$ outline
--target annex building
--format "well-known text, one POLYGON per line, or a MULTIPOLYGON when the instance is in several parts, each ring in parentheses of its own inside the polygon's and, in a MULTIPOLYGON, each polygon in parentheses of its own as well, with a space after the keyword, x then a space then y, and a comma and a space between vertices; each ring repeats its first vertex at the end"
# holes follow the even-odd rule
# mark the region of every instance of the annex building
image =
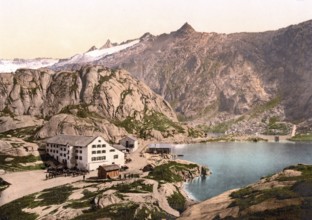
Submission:
POLYGON ((46 144, 46 152, 51 156, 68 168, 77 168, 83 170, 95 170, 101 165, 107 165, 116 164, 122 166, 125 162, 125 157, 124 153, 113 147, 108 143, 100 136, 86 136, 64 135, 58 135, 47 139, 46 144))

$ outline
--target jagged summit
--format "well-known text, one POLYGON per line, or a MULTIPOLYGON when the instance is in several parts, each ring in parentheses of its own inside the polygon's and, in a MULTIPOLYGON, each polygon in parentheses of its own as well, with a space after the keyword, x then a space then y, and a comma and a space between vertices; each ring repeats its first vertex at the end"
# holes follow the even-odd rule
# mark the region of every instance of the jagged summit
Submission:
POLYGON ((186 22, 181 28, 176 31, 176 33, 181 34, 188 34, 196 32, 194 28, 189 24, 186 22))
POLYGON ((93 51, 98 49, 97 48, 96 46, 92 46, 87 52, 93 51))
POLYGON ((119 44, 115 43, 110 43, 112 42, 108 39, 106 42, 100 49, 104 49, 114 47, 112 46, 116 46, 119 44))
POLYGON ((140 40, 144 40, 142 41, 148 40, 154 37, 154 35, 153 35, 148 32, 144 34, 140 37, 140 40))

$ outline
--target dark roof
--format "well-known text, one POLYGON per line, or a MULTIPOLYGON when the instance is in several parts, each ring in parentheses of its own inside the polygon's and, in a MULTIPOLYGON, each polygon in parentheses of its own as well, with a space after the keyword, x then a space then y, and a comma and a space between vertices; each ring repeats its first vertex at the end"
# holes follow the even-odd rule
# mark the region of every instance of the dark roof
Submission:
POLYGON ((46 140, 46 143, 55 144, 66 145, 68 144, 72 146, 79 146, 84 147, 91 143, 95 138, 98 138, 95 136, 84 136, 66 135, 57 135, 46 140))
POLYGON ((126 136, 121 139, 123 139, 127 138, 131 139, 135 141, 138 139, 132 136, 126 136))
POLYGON ((111 146, 113 146, 113 147, 120 151, 125 150, 127 150, 127 148, 122 145, 116 144, 111 146))
POLYGON ((120 168, 118 165, 114 164, 110 165, 103 165, 99 166, 101 167, 106 171, 108 171, 119 170, 120 168))

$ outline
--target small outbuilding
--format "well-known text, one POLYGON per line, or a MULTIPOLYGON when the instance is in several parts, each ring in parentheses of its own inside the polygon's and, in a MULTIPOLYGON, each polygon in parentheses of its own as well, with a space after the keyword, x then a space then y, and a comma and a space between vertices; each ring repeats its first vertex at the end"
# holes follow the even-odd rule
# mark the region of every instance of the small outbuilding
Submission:
POLYGON ((118 144, 111 145, 113 146, 113 147, 120 151, 124 153, 128 153, 129 151, 127 148, 122 145, 118 144))
POLYGON ((118 177, 120 173, 119 174, 120 168, 118 165, 114 164, 110 165, 103 165, 99 166, 98 171, 98 178, 101 179, 105 179, 109 178, 110 179, 118 177))
POLYGON ((172 146, 168 144, 150 144, 149 146, 148 144, 148 148, 147 152, 149 153, 162 154, 171 154, 172 152, 172 146))
POLYGON ((126 136, 119 141, 121 145, 125 147, 131 152, 133 152, 138 149, 138 141, 135 137, 131 136, 126 136))

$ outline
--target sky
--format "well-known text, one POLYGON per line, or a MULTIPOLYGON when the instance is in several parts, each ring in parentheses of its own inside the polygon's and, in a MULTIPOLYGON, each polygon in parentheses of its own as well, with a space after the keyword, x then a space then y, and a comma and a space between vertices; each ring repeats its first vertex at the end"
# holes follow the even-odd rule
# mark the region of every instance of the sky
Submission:
POLYGON ((277 29, 312 19, 312 0, 0 0, 0 59, 48 57, 55 58, 66 58, 86 51, 93 45, 100 47, 109 39, 113 42, 120 43, 127 40, 138 38, 147 32, 156 35, 164 33, 169 33, 178 29, 187 21, 196 31, 205 32, 231 33, 238 32, 257 32, 277 29))

